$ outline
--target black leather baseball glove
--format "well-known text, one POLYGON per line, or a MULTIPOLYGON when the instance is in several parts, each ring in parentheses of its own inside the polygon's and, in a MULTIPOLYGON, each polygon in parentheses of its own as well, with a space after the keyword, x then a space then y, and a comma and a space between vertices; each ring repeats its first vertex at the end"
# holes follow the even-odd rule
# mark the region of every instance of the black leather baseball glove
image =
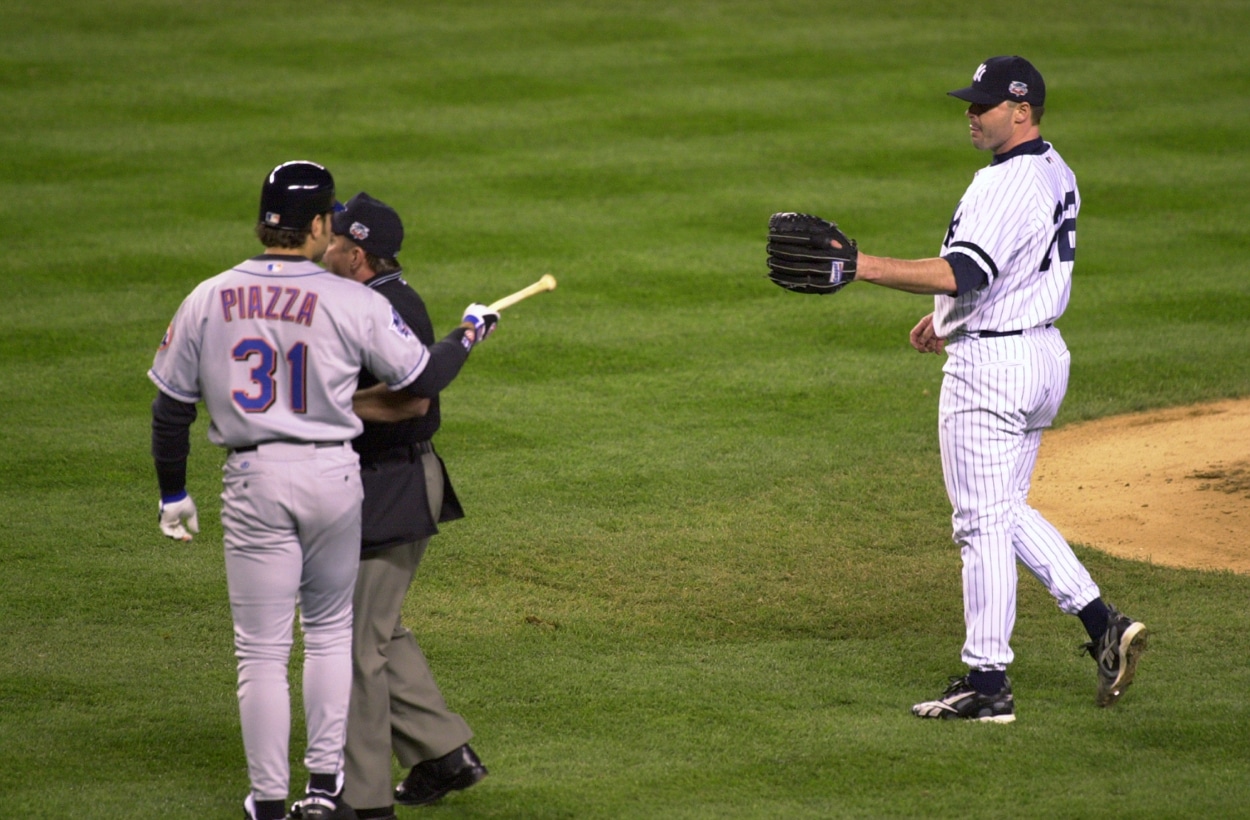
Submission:
POLYGON ((839 230, 836 224, 814 215, 788 212, 774 214, 770 217, 767 250, 768 256, 769 278, 779 286, 795 292, 821 295, 835 293, 855 278, 858 255, 856 243, 839 230), (832 245, 835 240, 840 247, 832 245))

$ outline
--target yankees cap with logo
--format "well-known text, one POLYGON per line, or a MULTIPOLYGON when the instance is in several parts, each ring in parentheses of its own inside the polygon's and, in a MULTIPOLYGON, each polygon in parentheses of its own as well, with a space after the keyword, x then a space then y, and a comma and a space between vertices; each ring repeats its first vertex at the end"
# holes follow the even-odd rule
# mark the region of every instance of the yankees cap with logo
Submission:
POLYGON ((1004 101, 1027 102, 1033 106, 1043 106, 1045 99, 1045 85, 1041 74, 1028 60, 1018 56, 996 56, 986 60, 977 68, 970 86, 947 93, 952 96, 974 104, 997 105, 1004 101))
POLYGON ((286 162, 277 166, 268 174, 262 187, 258 220, 268 227, 282 230, 303 231, 315 216, 343 207, 335 199, 335 184, 332 176, 326 168, 316 163, 302 160, 286 162))
POLYGON ((394 209, 364 192, 360 192, 348 201, 344 210, 333 215, 332 232, 347 237, 368 253, 380 258, 393 258, 400 252, 403 239, 403 228, 401 219, 394 209))

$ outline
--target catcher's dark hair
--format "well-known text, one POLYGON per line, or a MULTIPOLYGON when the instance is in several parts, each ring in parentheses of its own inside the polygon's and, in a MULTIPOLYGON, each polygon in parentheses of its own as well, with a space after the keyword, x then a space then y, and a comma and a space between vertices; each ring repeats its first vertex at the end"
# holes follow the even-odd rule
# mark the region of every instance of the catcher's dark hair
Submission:
POLYGON ((309 236, 311 232, 308 226, 303 231, 285 230, 271 227, 258 220, 255 229, 255 234, 265 248, 273 248, 296 249, 301 247, 309 236))
MULTIPOLYGON (((312 220, 310 219, 308 224, 301 230, 281 229, 268 226, 262 221, 258 221, 255 227, 255 234, 264 247, 269 248, 297 249, 301 247, 310 235, 312 220)), ((332 213, 328 210, 325 215, 332 213)))

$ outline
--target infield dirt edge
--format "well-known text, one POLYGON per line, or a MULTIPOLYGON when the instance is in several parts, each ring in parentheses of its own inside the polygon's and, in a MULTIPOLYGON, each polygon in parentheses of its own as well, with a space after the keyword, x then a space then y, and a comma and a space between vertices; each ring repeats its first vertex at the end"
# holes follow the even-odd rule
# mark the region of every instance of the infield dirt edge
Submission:
POLYGON ((1250 573, 1250 399, 1238 399, 1123 415, 1047 430, 1043 437, 1029 500, 1070 542, 1083 544, 1122 557, 1173 567, 1250 573))

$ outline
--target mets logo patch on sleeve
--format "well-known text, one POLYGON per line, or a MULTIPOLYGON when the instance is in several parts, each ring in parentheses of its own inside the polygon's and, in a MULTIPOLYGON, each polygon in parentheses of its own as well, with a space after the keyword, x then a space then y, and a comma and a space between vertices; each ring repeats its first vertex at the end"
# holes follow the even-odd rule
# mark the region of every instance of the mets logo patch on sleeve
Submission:
POLYGON ((390 329, 402 337, 410 340, 416 337, 393 306, 392 309, 392 320, 390 325, 390 329))

